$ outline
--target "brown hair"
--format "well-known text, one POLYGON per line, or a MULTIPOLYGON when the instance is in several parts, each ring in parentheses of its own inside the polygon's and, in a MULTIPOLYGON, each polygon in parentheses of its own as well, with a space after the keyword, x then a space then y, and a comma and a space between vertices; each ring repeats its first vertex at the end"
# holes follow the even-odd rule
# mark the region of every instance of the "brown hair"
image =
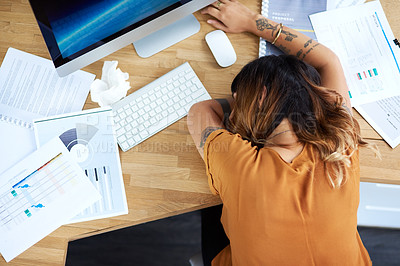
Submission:
POLYGON ((338 187, 346 181, 346 166, 350 166, 350 158, 353 152, 357 150, 359 146, 371 146, 361 138, 359 125, 356 120, 343 105, 343 97, 335 91, 321 86, 320 76, 316 69, 293 56, 287 55, 261 57, 246 65, 235 78, 232 84, 232 93, 236 93, 236 99, 234 103, 232 116, 227 126, 231 132, 240 134, 242 138, 250 141, 252 145, 260 148, 271 145, 267 139, 285 117, 290 122, 299 142, 311 144, 318 152, 326 167, 329 180, 334 187, 338 187))

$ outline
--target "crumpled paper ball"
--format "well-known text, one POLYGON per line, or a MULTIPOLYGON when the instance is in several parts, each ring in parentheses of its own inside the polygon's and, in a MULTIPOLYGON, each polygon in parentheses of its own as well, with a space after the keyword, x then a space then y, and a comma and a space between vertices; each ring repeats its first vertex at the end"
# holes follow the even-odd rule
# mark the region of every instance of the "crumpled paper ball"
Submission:
POLYGON ((91 94, 91 98, 93 102, 97 102, 101 107, 109 106, 121 99, 127 95, 127 91, 131 88, 128 80, 130 74, 122 72, 117 66, 119 61, 105 61, 102 69, 102 73, 101 80, 97 79, 91 84, 90 88, 91 94))

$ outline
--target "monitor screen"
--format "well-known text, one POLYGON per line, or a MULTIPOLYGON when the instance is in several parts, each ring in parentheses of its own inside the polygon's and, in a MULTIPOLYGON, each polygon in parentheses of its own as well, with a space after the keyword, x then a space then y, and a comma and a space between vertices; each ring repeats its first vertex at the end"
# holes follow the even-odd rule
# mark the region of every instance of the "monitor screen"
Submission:
MULTIPOLYGON (((118 0, 44 0, 30 0, 31 6, 37 20, 52 59, 56 68, 61 66, 94 50, 117 39, 122 36, 150 23, 156 22, 158 18, 169 15, 170 13, 175 12, 175 17, 180 8, 184 6, 189 6, 194 2, 201 2, 197 0, 118 0)), ((102 53, 102 56, 106 55, 115 50, 108 48, 107 53, 102 53)), ((204 6, 209 3, 205 3, 200 6, 197 5, 195 9, 204 6)), ((197 11, 193 9, 189 13, 197 11)), ((130 43, 123 42, 126 45, 130 43)), ((184 12, 188 13, 188 9, 184 12)))

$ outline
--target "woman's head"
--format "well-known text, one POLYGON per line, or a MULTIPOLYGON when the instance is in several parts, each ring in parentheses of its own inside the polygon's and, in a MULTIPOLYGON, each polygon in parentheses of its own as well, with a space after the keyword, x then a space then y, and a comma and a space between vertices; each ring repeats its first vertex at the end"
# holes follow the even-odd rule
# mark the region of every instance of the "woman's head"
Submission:
POLYGON ((343 99, 337 92, 321 86, 320 76, 316 69, 293 56, 287 55, 262 57, 247 64, 235 78, 232 84, 232 93, 236 94, 231 118, 227 129, 238 134, 259 148, 270 145, 268 138, 277 126, 286 118, 289 122, 299 142, 312 144, 318 151, 325 162, 335 162, 339 172, 344 168, 340 166, 349 162, 343 156, 337 154, 344 154, 347 149, 356 150, 358 145, 368 145, 361 139, 358 123, 343 106, 343 99))
POLYGON ((264 146, 268 137, 284 118, 288 119, 292 125, 295 132, 308 132, 313 134, 315 130, 315 116, 314 111, 312 87, 319 86, 321 82, 319 74, 314 68, 292 56, 283 55, 279 56, 269 56, 260 58, 246 65, 236 77, 232 84, 232 93, 236 93, 236 98, 231 126, 240 131, 239 133, 245 138, 250 140, 255 146, 264 146), (246 134, 242 134, 244 129, 246 134))

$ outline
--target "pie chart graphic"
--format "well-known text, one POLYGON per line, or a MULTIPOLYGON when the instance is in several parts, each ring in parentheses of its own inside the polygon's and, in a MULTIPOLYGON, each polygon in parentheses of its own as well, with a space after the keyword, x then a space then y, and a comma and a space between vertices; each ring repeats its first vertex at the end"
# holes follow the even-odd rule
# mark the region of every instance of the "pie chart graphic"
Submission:
POLYGON ((91 139, 94 137, 98 130, 95 126, 81 123, 77 123, 75 128, 71 128, 60 135, 59 137, 64 144, 73 156, 74 156, 78 163, 82 163, 88 160, 92 155, 92 150, 90 144, 91 139))

